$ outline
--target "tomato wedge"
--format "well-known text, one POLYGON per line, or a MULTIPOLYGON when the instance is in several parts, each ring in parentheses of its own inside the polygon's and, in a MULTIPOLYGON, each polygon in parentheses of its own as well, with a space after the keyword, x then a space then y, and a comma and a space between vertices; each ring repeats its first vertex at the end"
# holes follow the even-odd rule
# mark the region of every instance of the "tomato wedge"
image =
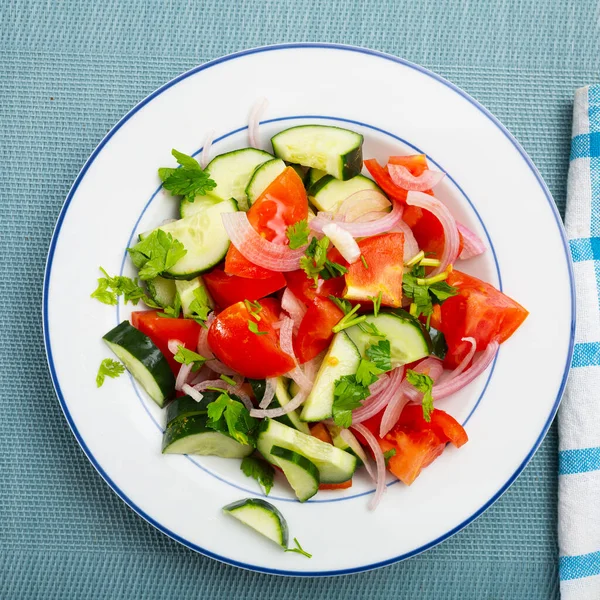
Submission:
POLYGON ((231 305, 244 300, 258 300, 275 292, 285 287, 286 281, 282 273, 275 273, 270 277, 263 279, 249 279, 233 275, 229 275, 222 270, 214 268, 211 272, 207 273, 202 276, 210 294, 219 307, 225 308, 231 305))
MULTIPOLYGON (((307 277, 304 271, 299 270, 285 273, 285 277, 287 286, 294 295, 308 306, 316 297, 328 297, 330 294, 341 298, 345 287, 345 281, 343 277, 338 277, 322 281, 318 288, 314 285, 314 280, 307 277)), ((335 261, 341 264, 347 264, 342 260, 335 261)))
POLYGON ((279 344, 279 333, 271 326, 278 318, 280 307, 278 301, 272 298, 267 298, 260 301, 262 309, 259 313, 260 321, 256 321, 249 311, 244 302, 235 303, 219 313, 211 325, 208 335, 208 344, 219 360, 237 372, 249 378, 261 379, 283 375, 294 367, 294 362, 291 356, 282 351, 279 344), (255 324, 260 334, 253 333, 249 328, 250 323, 255 324))
POLYGON ((174 374, 178 373, 181 365, 173 359, 173 355, 168 348, 168 341, 172 339, 176 339, 182 342, 185 347, 195 351, 197 347, 201 326, 195 321, 188 319, 180 319, 160 317, 157 315, 159 311, 153 310, 151 311, 134 311, 131 315, 131 322, 133 326, 150 338, 166 358, 174 374))
MULTIPOLYGON (((292 167, 287 167, 265 190, 250 208, 247 213, 248 219, 253 227, 261 236, 270 241, 281 244, 289 244, 286 233, 288 226, 307 218, 308 214, 308 202, 304 185, 300 177, 292 167)), ((273 276, 273 272, 256 265, 247 260, 232 244, 225 260, 225 272, 229 274, 249 278, 265 278, 273 276)))
POLYGON ((332 329, 340 320, 345 314, 329 299, 316 296, 311 303, 301 323, 294 343, 294 347, 299 363, 304 363, 314 358, 323 351, 328 348, 334 335, 332 329))
POLYGON ((477 350, 483 350, 493 339, 501 343, 507 340, 518 328, 529 314, 525 308, 489 284, 459 271, 451 271, 446 283, 459 288, 459 294, 446 300, 441 306, 441 321, 436 328, 444 333, 448 347, 448 353, 445 360, 445 367, 455 368, 466 355, 470 347, 468 343, 461 341, 463 337, 472 337, 477 341, 477 350))
MULTIPOLYGON (((323 423, 317 423, 310 428, 311 435, 324 442, 332 445, 332 439, 328 429, 323 423)), ((319 490, 330 490, 347 489, 352 487, 352 478, 344 482, 332 484, 319 484, 319 490)))
POLYGON ((388 164, 399 165, 406 167, 415 178, 419 176, 430 167, 428 167, 427 159, 425 154, 416 154, 418 155, 396 156, 391 156, 388 160, 388 164))
POLYGON ((380 188, 382 188, 389 198, 393 199, 400 202, 405 203, 407 196, 407 191, 402 189, 394 184, 387 170, 378 163, 376 159, 368 159, 364 161, 364 165, 367 169, 380 188))
POLYGON ((404 239, 403 233, 388 233, 381 235, 365 238, 358 243, 361 253, 367 264, 366 268, 361 260, 348 266, 348 271, 345 275, 346 287, 344 298, 355 301, 364 302, 371 301, 381 293, 381 305, 399 308, 402 302, 403 255, 404 239))

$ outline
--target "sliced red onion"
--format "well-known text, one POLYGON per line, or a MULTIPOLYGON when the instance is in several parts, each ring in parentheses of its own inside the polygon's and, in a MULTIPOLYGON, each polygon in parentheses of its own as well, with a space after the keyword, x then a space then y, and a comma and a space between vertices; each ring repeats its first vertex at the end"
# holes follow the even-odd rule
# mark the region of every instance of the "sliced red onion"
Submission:
POLYGON ((283 352, 291 356, 296 366, 285 375, 294 380, 302 390, 308 392, 312 386, 312 382, 308 379, 298 363, 295 354, 293 344, 293 330, 294 324, 292 318, 286 317, 282 320, 282 324, 280 330, 280 346, 283 352))
POLYGON ((214 374, 205 364, 195 375, 190 381, 189 383, 193 386, 214 377, 214 374))
MULTIPOLYGON (((398 202, 394 201, 392 211, 388 213, 382 213, 383 216, 378 220, 364 223, 353 223, 336 221, 337 225, 348 232, 355 238, 373 236, 390 231, 397 223, 402 216, 403 210, 403 206, 398 202)), ((331 219, 319 212, 318 214, 310 223, 310 228, 315 231, 319 232, 323 232, 323 227, 331 223, 331 219)))
POLYGON ((277 418, 289 413, 298 408, 306 399, 309 393, 301 389, 285 406, 271 409, 254 409, 250 410, 250 416, 257 418, 277 418))
POLYGON ((304 364, 304 373, 306 377, 310 382, 311 386, 313 385, 316 375, 320 368, 325 356, 326 352, 327 351, 323 351, 313 359, 304 364))
POLYGON ((283 310, 287 312, 293 321, 294 327, 297 330, 307 310, 306 306, 295 296, 289 287, 286 287, 281 300, 281 306, 283 310))
POLYGON ((421 192, 409 191, 407 197, 407 204, 420 207, 432 213, 440 222, 443 228, 445 237, 444 244, 444 249, 440 261, 440 265, 431 272, 431 276, 438 274, 446 270, 446 268, 456 260, 458 253, 460 241, 455 219, 444 204, 434 197, 421 192))
POLYGON ((217 388, 222 389, 233 395, 237 396, 249 411, 253 409, 253 405, 248 395, 242 391, 220 379, 214 379, 210 380, 207 380, 193 386, 195 390, 201 392, 210 388, 217 388))
POLYGON ((453 371, 449 372, 448 371, 444 372, 437 382, 439 384, 447 382, 461 374, 467 367, 470 363, 474 356, 476 352, 476 340, 471 337, 465 337, 460 340, 471 344, 471 348, 465 357, 457 367, 453 371))
POLYGON ((262 400, 260 401, 259 408, 264 409, 268 407, 273 399, 274 398, 277 380, 277 378, 267 378, 266 381, 264 394, 262 400))
POLYGON ((254 264, 276 272, 287 272, 299 269, 300 258, 304 255, 305 246, 293 251, 289 246, 269 242, 258 234, 251 225, 245 212, 222 213, 222 220, 227 233, 233 245, 245 258, 254 264))
POLYGON ((458 258, 464 260, 477 256, 485 252, 486 247, 482 240, 472 231, 465 226, 458 222, 456 222, 457 228, 461 235, 463 240, 463 248, 458 258))
POLYGON ((364 437, 372 452, 376 462, 377 471, 376 472, 376 490, 374 495, 369 504, 369 509, 373 510, 377 507, 386 488, 386 469, 384 456, 378 441, 372 433, 363 424, 357 424, 352 426, 352 428, 364 437))
POLYGON ((361 251, 353 236, 339 225, 335 223, 329 223, 323 227, 323 233, 327 236, 343 257, 350 265, 360 260, 361 251))
POLYGON ((388 164, 388 171, 391 178, 395 185, 407 191, 417 191, 422 192, 433 189, 445 176, 445 173, 428 169, 425 170, 421 175, 417 176, 412 175, 410 171, 402 165, 388 164))
POLYGON ((208 360, 205 364, 214 372, 220 374, 226 375, 231 377, 236 375, 238 373, 217 359, 213 358, 208 360))
POLYGON ((216 317, 214 311, 208 315, 206 322, 206 328, 202 327, 201 328, 197 348, 199 354, 207 359, 213 359, 214 355, 208 343, 208 332, 212 324, 216 317))
POLYGON ((281 327, 284 321, 280 320, 272 323, 271 325, 274 330, 279 330, 281 327))
POLYGON ((204 170, 210 161, 210 153, 212 145, 214 140, 215 134, 215 130, 210 130, 207 134, 205 138, 201 155, 200 163, 202 168, 204 170))
POLYGON ((389 232, 400 232, 404 234, 403 263, 407 262, 419 253, 419 246, 410 227, 401 218, 389 232))
POLYGON ((364 464, 367 472, 374 482, 375 482, 377 478, 375 469, 374 469, 370 459, 368 458, 361 445, 349 429, 341 429, 340 434, 341 438, 346 442, 351 449, 360 459, 364 464))
POLYGON ((268 102, 266 98, 259 98, 254 105, 250 114, 248 126, 248 133, 249 145, 255 148, 259 148, 258 131, 261 117, 268 105, 268 102))
POLYGON ((434 386, 432 392, 435 400, 440 400, 449 396, 462 389, 487 369, 498 351, 499 345, 498 341, 491 341, 488 345, 473 362, 470 368, 459 375, 434 386))
POLYGON ((389 377, 385 380, 383 389, 366 399, 363 406, 352 412, 352 423, 360 423, 372 417, 382 411, 398 393, 404 374, 404 365, 390 372, 389 377))
POLYGON ((381 193, 374 190, 361 190, 352 194, 344 200, 337 212, 346 222, 354 222, 361 218, 367 214, 373 213, 377 214, 377 218, 381 218, 391 207, 390 201, 381 193))
MULTIPOLYGON (((416 365, 412 370, 418 373, 426 374, 433 380, 434 384, 442 377, 444 371, 442 362, 439 358, 432 356, 426 358, 416 365)), ((401 389, 400 391, 410 400, 416 402, 421 402, 423 394, 419 391, 405 379, 402 383, 401 389)))
POLYGON ((180 368, 176 379, 175 388, 176 390, 181 391, 183 386, 187 381, 192 369, 193 364, 182 364, 180 368))
POLYGON ((190 385, 186 383, 184 383, 182 387, 182 391, 195 400, 196 402, 200 402, 203 398, 203 394, 198 391, 193 387, 190 385))
POLYGON ((386 212, 382 211, 373 211, 364 214, 356 218, 351 222, 358 223, 363 223, 376 221, 385 216, 386 212))
POLYGON ((184 346, 183 342, 177 339, 172 339, 168 340, 168 346, 169 352, 174 355, 178 352, 179 346, 184 346))

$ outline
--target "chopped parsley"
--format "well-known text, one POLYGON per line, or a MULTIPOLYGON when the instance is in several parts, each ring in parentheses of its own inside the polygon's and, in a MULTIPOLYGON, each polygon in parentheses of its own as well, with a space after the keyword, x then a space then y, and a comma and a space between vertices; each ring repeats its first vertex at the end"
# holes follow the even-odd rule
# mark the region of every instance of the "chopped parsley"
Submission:
POLYGON ((335 424, 346 429, 352 425, 352 411, 362 406, 362 401, 371 394, 367 386, 363 385, 357 381, 356 375, 346 375, 336 380, 334 390, 334 400, 332 410, 332 414, 335 424))
POLYGON ((98 279, 98 287, 90 296, 107 305, 116 305, 118 301, 118 296, 123 296, 124 302, 130 302, 136 306, 141 299, 147 306, 153 308, 160 308, 160 306, 150 298, 146 294, 143 288, 139 286, 137 279, 133 279, 125 276, 110 276, 101 266, 99 270, 103 273, 104 277, 98 279))
POLYGON ((178 292, 175 296, 174 302, 172 306, 164 307, 162 314, 161 312, 157 313, 159 317, 179 318, 181 310, 181 300, 178 292))
POLYGON ((158 174, 163 183, 163 187, 174 195, 184 196, 185 200, 190 202, 194 202, 196 196, 204 195, 216 187, 216 182, 210 178, 208 171, 203 170, 199 163, 192 157, 173 149, 172 154, 176 159, 181 168, 159 168, 158 174))
POLYGON ((328 297, 342 312, 347 315, 352 309, 352 305, 349 301, 344 299, 338 298, 330 294, 328 297))
POLYGON ((258 326, 256 322, 251 320, 248 320, 248 329, 257 336, 266 335, 269 333, 266 331, 262 331, 258 329, 258 326))
POLYGON ((369 269, 369 266, 365 257, 362 253, 360 256, 360 258, 362 263, 365 269, 369 269))
POLYGON ((297 539, 298 538, 294 538, 294 541, 296 545, 296 548, 287 548, 286 547, 285 552, 293 552, 298 553, 308 558, 312 558, 312 554, 309 553, 304 550, 301 546, 297 539))
POLYGON ((132 248, 127 248, 133 262, 139 270, 139 277, 143 280, 152 279, 175 265, 187 252, 182 243, 172 237, 172 235, 158 228, 150 234, 132 248))
POLYGON ((381 307, 382 297, 382 291, 380 290, 377 296, 378 297, 370 297, 370 296, 367 298, 373 302, 374 316, 377 317, 379 313, 381 307))
POLYGON ((257 322, 261 320, 260 313, 262 310, 262 306, 259 301, 254 301, 244 300, 244 303, 247 309, 250 314, 257 322))
POLYGON ((124 365, 118 361, 109 358, 105 358, 101 363, 96 377, 96 384, 98 388, 102 386, 107 376, 111 378, 116 378, 120 376, 125 370, 124 365))
POLYGON ((273 486, 275 472, 273 467, 265 461, 256 457, 248 456, 243 459, 241 463, 241 470, 246 476, 254 478, 264 489, 266 495, 268 495, 273 486))
POLYGON ((433 354, 439 358, 443 360, 446 356, 448 349, 447 343, 444 334, 438 331, 432 340, 433 354))
POLYGON ((289 241, 289 245, 290 249, 298 249, 307 244, 308 242, 309 229, 307 219, 304 219, 294 224, 287 227, 286 234, 289 241))
POLYGON ((194 300, 190 303, 189 310, 189 317, 193 319, 204 327, 207 327, 205 323, 211 310, 212 312, 211 302, 205 287, 202 285, 193 290, 194 300))
POLYGON ((391 370, 391 346, 388 339, 384 339, 379 341, 376 345, 370 345, 366 350, 366 355, 375 365, 379 369, 383 372, 391 370))
POLYGON ((215 430, 228 435, 240 443, 253 446, 253 448, 256 444, 255 437, 255 431, 258 423, 257 420, 250 416, 248 409, 240 402, 232 398, 225 392, 218 390, 222 392, 218 398, 207 406, 207 411, 208 415, 207 426, 215 430))
POLYGON ((332 261, 327 258, 327 252, 329 245, 329 238, 325 236, 319 240, 314 235, 305 251, 305 255, 300 260, 300 265, 308 277, 314 280, 315 287, 317 286, 319 276, 324 280, 344 275, 348 271, 346 267, 332 261))
POLYGON ((409 369, 406 373, 406 380, 419 391, 423 393, 422 403, 423 417, 426 422, 431 422, 431 413, 434 408, 432 392, 433 384, 433 380, 427 375, 419 373, 409 369))
POLYGON ((390 459, 396 455, 396 450, 395 448, 391 448, 391 449, 383 453, 385 463, 386 467, 388 466, 389 462, 390 459))
POLYGON ((363 332, 371 335, 377 337, 386 338, 387 336, 378 329, 375 324, 366 321, 359 324, 358 326, 363 332))
POLYGON ((363 315, 359 317, 354 316, 361 306, 362 305, 358 304, 343 316, 340 320, 332 329, 332 333, 337 333, 345 329, 357 324, 361 323, 366 320, 366 316, 363 315))
POLYGON ((403 277, 403 290, 406 296, 412 300, 411 310, 411 314, 416 317, 423 315, 427 316, 432 314, 434 303, 442 303, 447 299, 458 294, 458 288, 451 286, 442 280, 433 281, 437 278, 432 278, 428 279, 424 277, 424 268, 420 265, 415 265, 409 273, 405 273, 403 277))
POLYGON ((230 377, 224 374, 220 374, 220 379, 224 381, 230 385, 235 386, 238 384, 230 377))
POLYGON ((177 351, 173 357, 175 361, 179 363, 188 365, 192 365, 192 371, 197 371, 203 366, 207 359, 201 355, 194 351, 187 349, 183 345, 179 345, 177 351))

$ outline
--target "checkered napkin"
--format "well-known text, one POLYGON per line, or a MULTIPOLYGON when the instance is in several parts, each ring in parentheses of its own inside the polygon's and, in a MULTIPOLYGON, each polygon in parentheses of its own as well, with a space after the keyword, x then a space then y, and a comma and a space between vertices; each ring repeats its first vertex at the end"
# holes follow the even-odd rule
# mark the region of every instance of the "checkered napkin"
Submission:
POLYGON ((567 388, 559 411, 559 519, 558 526, 560 555, 559 564, 561 595, 564 600, 600 600, 600 84, 579 89, 575 94, 567 205, 565 224, 573 259, 577 300, 577 324, 574 354, 567 388))

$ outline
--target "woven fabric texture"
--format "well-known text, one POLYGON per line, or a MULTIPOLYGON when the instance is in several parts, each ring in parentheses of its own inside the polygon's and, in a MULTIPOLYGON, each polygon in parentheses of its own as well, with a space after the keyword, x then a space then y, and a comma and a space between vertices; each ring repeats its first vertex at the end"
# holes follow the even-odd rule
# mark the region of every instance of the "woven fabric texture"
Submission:
MULTIPOLYGON (((0 294, 0 407, 3 418, 0 452, 0 598, 77 598, 122 599, 184 598, 372 598, 467 599, 557 598, 556 496, 557 442, 555 427, 519 480, 487 513, 452 539, 419 557, 375 572, 323 580, 285 579, 241 571, 195 554, 153 529, 122 503, 89 464, 69 430, 52 389, 46 367, 41 330, 42 279, 46 255, 55 220, 73 179, 100 139, 127 110, 161 84, 190 67, 226 53, 257 45, 290 41, 323 41, 355 44, 393 53, 437 71, 470 93, 495 113, 519 139, 543 174, 561 211, 565 206, 573 89, 599 79, 599 12, 596 0, 491 0, 487 2, 440 0, 364 2, 360 0, 244 0, 37 1, 5 0, 0 5, 0 294)), ((303 84, 310 83, 310 74, 298 74, 303 84)))

